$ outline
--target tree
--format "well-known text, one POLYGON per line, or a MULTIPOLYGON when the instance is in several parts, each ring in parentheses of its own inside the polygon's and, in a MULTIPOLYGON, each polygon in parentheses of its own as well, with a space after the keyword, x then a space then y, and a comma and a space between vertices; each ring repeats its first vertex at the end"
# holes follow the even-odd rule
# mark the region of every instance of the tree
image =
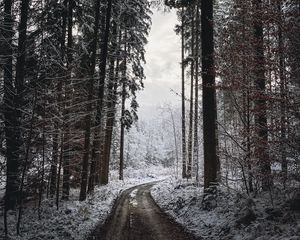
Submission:
POLYGON ((6 140, 6 165, 7 169, 6 173, 7 177, 5 199, 5 211, 16 208, 17 199, 18 187, 18 179, 19 169, 18 144, 16 144, 17 138, 20 134, 17 129, 14 128, 17 118, 15 111, 14 111, 16 107, 14 98, 15 92, 13 80, 13 55, 12 44, 13 30, 12 7, 12 0, 4 0, 4 13, 5 15, 3 24, 4 26, 2 32, 3 32, 4 48, 4 55, 5 57, 3 66, 4 72, 4 95, 3 99, 5 108, 4 111, 5 136, 6 140))
MULTIPOLYGON (((181 20, 180 30, 178 29, 174 30, 178 33, 180 32, 181 38, 181 92, 182 124, 181 128, 182 132, 182 138, 181 136, 182 142, 182 178, 191 178, 191 150, 189 146, 192 144, 190 140, 189 141, 188 149, 187 149, 186 134, 186 121, 185 110, 186 112, 185 103, 186 99, 185 98, 185 70, 186 64, 185 53, 186 49, 188 49, 187 45, 185 41, 188 30, 187 17, 185 16, 189 6, 192 10, 194 1, 192 0, 176 1, 170 0, 172 1, 166 0, 165 5, 171 8, 176 8, 181 10, 179 11, 180 17, 180 22, 181 20), (187 159, 187 151, 190 150, 189 154, 187 159), (187 164, 188 159, 189 161, 187 164)), ((189 138, 191 138, 191 134, 189 131, 189 138)), ((193 75, 193 73, 190 74, 193 75)))
MULTIPOLYGON (((99 163, 101 166, 100 157, 100 149, 101 143, 100 138, 101 126, 101 122, 103 106, 104 91, 105 87, 106 71, 109 37, 110 33, 110 27, 112 12, 112 0, 108 0, 107 2, 105 22, 105 26, 101 48, 100 64, 99 69, 99 75, 100 77, 99 82, 99 86, 97 100, 97 106, 96 117, 95 121, 96 131, 94 135, 92 154, 92 161, 90 173, 89 192, 93 191, 96 180, 97 166, 99 171, 99 163)), ((107 182, 105 176, 101 176, 100 184, 106 184, 107 182)))
POLYGON ((200 36, 199 30, 200 26, 199 17, 199 8, 200 3, 198 1, 196 4, 196 17, 195 22, 196 26, 195 41, 195 97, 194 124, 194 161, 196 164, 196 178, 197 182, 199 180, 198 171, 198 164, 199 158, 198 160, 199 155, 198 136, 198 128, 199 120, 198 122, 199 110, 199 34, 200 36))
POLYGON ((262 186, 263 190, 267 190, 272 186, 271 179, 271 169, 269 156, 268 151, 268 133, 266 105, 265 91, 266 87, 265 72, 264 46, 263 25, 261 16, 262 16, 262 0, 253 0, 254 20, 254 39, 255 53, 254 57, 255 65, 254 72, 255 78, 254 83, 257 96, 255 102, 256 113, 255 114, 255 127, 256 135, 257 139, 255 149, 255 155, 258 159, 261 170, 262 186))
POLYGON ((5 56, 4 71, 4 97, 5 111, 4 115, 5 123, 6 145, 7 157, 7 169, 6 174, 7 178, 6 182, 5 203, 4 219, 5 223, 5 234, 7 235, 8 232, 7 227, 7 211, 16 208, 19 191, 19 182, 20 166, 22 163, 23 150, 22 131, 22 125, 23 115, 22 111, 24 104, 24 100, 25 84, 24 86, 25 70, 26 42, 27 38, 27 24, 29 4, 29 0, 23 0, 21 4, 20 19, 18 30, 19 37, 18 41, 16 69, 15 81, 13 83, 13 67, 12 63, 13 59, 12 42, 13 31, 12 10, 12 1, 8 0, 4 2, 4 11, 5 15, 4 20, 4 42, 8 42, 4 46, 8 50, 4 51, 5 56))
POLYGON ((181 79, 181 90, 182 114, 182 162, 182 178, 186 178, 187 177, 186 150, 186 135, 185 116, 185 75, 184 56, 185 47, 184 38, 184 7, 182 7, 181 10, 181 61, 181 79))
MULTIPOLYGON (((120 140, 120 152, 119 171, 119 179, 122 180, 123 180, 124 176, 123 172, 124 168, 124 150, 125 130, 125 112, 126 92, 126 85, 127 65, 127 59, 125 55, 122 77, 122 82, 121 103, 121 121, 120 119, 121 124, 120 129, 121 127, 120 140)), ((126 55, 127 50, 127 46, 125 45, 124 51, 126 55)))
POLYGON ((116 90, 117 85, 114 81, 116 82, 118 73, 116 67, 117 43, 118 36, 117 35, 118 29, 115 21, 113 21, 112 24, 111 43, 113 50, 112 54, 109 57, 109 69, 107 89, 106 98, 107 103, 106 106, 106 121, 104 133, 104 139, 103 154, 100 161, 101 163, 101 170, 100 174, 101 184, 107 184, 109 180, 108 178, 109 172, 110 153, 112 141, 112 135, 114 123, 114 117, 115 113, 114 108, 115 96, 114 94, 116 90))
POLYGON ((84 153, 82 162, 81 183, 80 195, 79 200, 84 201, 86 198, 87 187, 88 181, 88 173, 89 159, 90 149, 91 133, 92 115, 91 117, 92 111, 92 101, 93 97, 94 79, 96 61, 97 41, 99 29, 100 7, 100 0, 95 0, 94 5, 94 13, 95 15, 92 41, 89 45, 88 56, 84 55, 84 61, 91 53, 91 56, 87 64, 88 72, 90 79, 88 85, 87 114, 85 118, 85 132, 84 153))
MULTIPOLYGON (((194 6, 193 4, 190 11, 192 11, 191 16, 192 20, 191 21, 191 42, 190 46, 191 50, 191 59, 190 80, 191 84, 190 89, 190 96, 189 117, 189 122, 188 143, 188 165, 187 174, 190 178, 192 175, 192 168, 193 160, 192 162, 193 156, 193 142, 194 116, 194 109, 193 111, 194 105, 194 86, 195 66, 195 60, 198 64, 198 55, 199 54, 195 55, 195 37, 196 33, 195 32, 194 6)), ((199 11, 198 6, 197 9, 199 11)), ((198 37, 197 35, 197 39, 198 41, 198 37)), ((197 46, 199 47, 199 43, 197 46)), ((197 25, 199 24, 198 22, 197 25)), ((198 25, 197 28, 198 30, 198 25)))
POLYGON ((218 181, 219 162, 217 152, 218 143, 216 130, 217 128, 217 116, 216 101, 215 78, 214 55, 214 41, 213 32, 214 28, 213 23, 213 0, 209 0, 207 1, 202 1, 201 6, 201 38, 202 60, 202 78, 203 82, 202 86, 203 90, 202 102, 203 112, 203 119, 204 163, 204 187, 207 188, 218 181))
POLYGON ((280 125, 281 132, 280 136, 281 140, 281 163, 284 182, 286 181, 287 177, 287 173, 288 171, 287 167, 286 145, 285 146, 286 138, 286 86, 285 67, 284 52, 283 54, 284 49, 283 32, 282 27, 283 29, 283 20, 284 22, 282 11, 282 2, 281 0, 277 0, 278 20, 278 45, 279 63, 279 67, 280 89, 280 94, 281 98, 280 111, 281 116, 280 121, 280 125))
POLYGON ((73 0, 68 0, 68 5, 65 5, 67 13, 67 23, 68 21, 67 28, 67 54, 66 52, 67 58, 67 78, 65 82, 65 102, 64 125, 65 123, 64 135, 63 164, 63 175, 62 198, 64 200, 69 200, 70 182, 70 178, 71 174, 70 169, 71 147, 71 141, 70 124, 69 126, 70 120, 70 113, 69 109, 71 105, 71 99, 70 95, 71 91, 72 65, 73 57, 72 53, 73 43, 73 36, 72 32, 73 26, 73 10, 74 4, 73 0))

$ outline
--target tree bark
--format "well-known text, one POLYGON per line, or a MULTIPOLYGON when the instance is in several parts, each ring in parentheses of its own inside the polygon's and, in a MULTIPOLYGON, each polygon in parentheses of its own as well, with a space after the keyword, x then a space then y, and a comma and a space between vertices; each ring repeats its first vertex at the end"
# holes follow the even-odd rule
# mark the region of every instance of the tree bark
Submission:
POLYGON ((32 109, 31 119, 30 124, 30 129, 27 141, 25 155, 24 163, 22 171, 20 186, 19 201, 18 217, 17 222, 16 228, 17 230, 17 234, 21 233, 20 232, 20 225, 22 217, 23 205, 23 193, 24 183, 26 172, 28 166, 29 154, 32 140, 33 130, 34 119, 35 111, 36 99, 36 95, 34 98, 34 103, 32 109))
MULTIPOLYGON (((57 132, 53 134, 52 152, 52 156, 50 174, 50 197, 53 197, 55 193, 56 188, 57 172, 57 164, 58 158, 59 142, 58 144, 59 138, 59 133, 57 132)), ((57 124, 55 124, 55 131, 58 131, 59 127, 59 125, 57 124)))
POLYGON ((199 14, 200 3, 199 0, 196 4, 196 24, 195 45, 195 104, 194 109, 195 107, 194 114, 194 160, 196 167, 196 181, 199 182, 199 143, 198 134, 199 114, 199 36, 200 34, 199 27, 200 29, 199 14))
POLYGON ((98 93, 97 106, 95 124, 96 129, 95 130, 94 135, 92 155, 92 159, 90 176, 89 183, 89 192, 93 191, 95 184, 97 169, 100 163, 100 153, 101 141, 100 137, 101 131, 101 122, 103 106, 104 88, 106 76, 106 67, 108 51, 108 41, 110 33, 110 29, 112 4, 112 0, 107 0, 106 16, 105 21, 105 29, 102 42, 101 49, 100 61, 99 72, 99 88, 98 93))
POLYGON ((81 182, 80 195, 79 200, 82 201, 86 199, 87 186, 88 180, 88 171, 89 159, 91 135, 91 121, 93 92, 94 84, 94 78, 96 59, 97 42, 99 25, 100 11, 100 0, 95 0, 95 4, 94 8, 95 14, 94 33, 93 40, 90 47, 91 56, 91 60, 89 72, 89 76, 90 80, 89 79, 88 94, 87 115, 85 119, 85 135, 84 150, 84 154, 82 162, 81 182))
POLYGON ((278 42, 279 66, 280 88, 280 93, 281 99, 280 106, 281 116, 280 120, 281 128, 280 142, 281 162, 283 178, 284 183, 286 182, 287 178, 287 167, 288 167, 287 163, 286 144, 285 146, 286 140, 286 82, 285 73, 284 55, 283 50, 284 52, 284 46, 282 28, 283 21, 282 12, 282 5, 281 0, 277 0, 278 16, 279 14, 278 25, 278 42))
MULTIPOLYGON (((119 82, 120 66, 120 52, 121 54, 120 47, 122 37, 122 33, 119 29, 118 38, 118 47, 116 44, 116 49, 118 48, 117 52, 116 68, 115 69, 114 77, 115 78, 111 79, 110 86, 108 86, 108 90, 110 94, 109 100, 107 108, 108 108, 107 122, 106 127, 107 125, 106 132, 106 142, 108 143, 104 152, 104 155, 106 159, 105 161, 109 163, 110 161, 110 154, 112 143, 112 138, 116 112, 116 107, 118 96, 117 90, 119 82)), ((121 172, 119 170, 119 180, 123 180, 124 179, 120 177, 121 176, 121 172)), ((126 46, 124 52, 126 53, 126 46)), ((125 34, 125 40, 126 38, 126 32, 125 34)))
POLYGON ((269 190, 272 184, 271 177, 271 169, 269 156, 268 151, 268 133, 266 105, 265 91, 266 87, 265 70, 264 47, 263 33, 262 12, 262 0, 253 0, 254 16, 254 28, 255 50, 254 59, 255 63, 254 72, 255 79, 254 82, 256 93, 256 98, 254 102, 256 111, 255 112, 255 130, 257 139, 254 152, 255 152, 255 157, 258 159, 260 167, 261 182, 263 190, 269 190))
POLYGON ((121 117, 122 115, 121 121, 121 125, 120 142, 120 158, 119 175, 119 179, 122 180, 123 180, 123 176, 124 162, 124 146, 125 132, 125 128, 124 123, 122 118, 123 118, 125 111, 126 92, 126 86, 125 81, 123 81, 122 88, 122 95, 121 112, 121 117))
POLYGON ((27 24, 29 4, 29 0, 23 0, 21 4, 20 21, 18 29, 19 36, 18 43, 15 84, 15 91, 13 90, 12 77, 12 31, 13 33, 11 12, 12 2, 7 0, 5 3, 5 23, 7 27, 7 31, 4 30, 5 37, 8 41, 7 57, 4 67, 4 79, 5 85, 4 102, 7 104, 5 113, 6 125, 7 151, 7 177, 5 201, 5 209, 7 210, 16 208, 16 203, 19 191, 19 168, 23 154, 22 127, 22 111, 24 103, 24 93, 25 88, 24 84, 25 72, 26 47, 27 33, 27 24), (13 114, 10 116, 7 114, 13 114))
MULTIPOLYGON (((5 58, 3 66, 4 72, 4 95, 3 99, 4 105, 4 118, 6 146, 6 181, 5 204, 5 212, 11 209, 15 209, 17 201, 18 189, 18 172, 19 164, 17 144, 16 143, 18 134, 16 133, 15 124, 17 122, 15 108, 15 104, 14 100, 15 90, 13 84, 13 55, 12 42, 13 32, 12 5, 12 0, 4 0, 4 27, 2 31, 3 35, 4 41, 3 51, 5 58)), ((6 213, 5 218, 6 220, 6 213)))
MULTIPOLYGON (((248 172, 248 178, 247 180, 245 179, 246 186, 248 182, 248 187, 246 187, 248 191, 248 193, 253 191, 253 176, 252 172, 251 151, 251 144, 250 139, 251 133, 250 129, 251 125, 250 106, 250 89, 251 83, 248 83, 251 81, 248 81, 246 72, 247 70, 246 62, 244 57, 242 59, 242 69, 243 85, 247 87, 244 89, 242 94, 243 100, 243 121, 244 127, 243 131, 244 135, 244 145, 246 150, 246 154, 245 158, 247 166, 248 172)), ((242 16, 242 38, 245 39, 246 37, 245 19, 246 11, 245 6, 241 6, 243 7, 242 16)), ((246 53, 244 49, 242 52, 243 56, 247 56, 246 55, 246 53)))
POLYGON ((71 176, 70 167, 71 146, 70 125, 70 109, 71 103, 70 105, 71 100, 70 95, 71 89, 71 76, 72 66, 73 56, 72 58, 73 38, 72 32, 73 24, 73 0, 68 0, 68 11, 67 9, 68 14, 67 18, 68 22, 68 27, 67 25, 68 30, 67 45, 67 78, 65 84, 65 108, 64 121, 65 127, 64 138, 63 161, 63 177, 62 196, 62 200, 69 200, 70 184, 70 174, 71 176))
POLYGON ((178 173, 179 175, 178 170, 179 164, 178 149, 177 141, 176 130, 175 121, 173 113, 171 108, 170 107, 170 112, 172 124, 173 133, 174 141, 175 154, 176 160, 176 178, 178 178, 178 173))
MULTIPOLYGON (((122 91, 121 110, 121 124, 120 143, 120 153, 119 172, 119 180, 123 180, 124 160, 124 145, 125 131, 125 127, 123 119, 125 111, 126 92, 126 88, 127 70, 127 45, 125 42, 124 53, 125 51, 124 66, 122 80, 122 91)), ((127 37, 127 35, 125 31, 125 40, 127 37)))
POLYGON ((56 190, 56 204, 57 210, 59 209, 59 205, 60 189, 60 185, 61 173, 63 158, 64 139, 62 133, 61 135, 61 140, 60 153, 58 167, 57 181, 56 190))
MULTIPOLYGON (((100 179, 100 183, 104 185, 109 183, 109 172, 110 152, 111 148, 112 136, 114 121, 114 115, 113 102, 114 81, 115 61, 115 57, 111 56, 109 69, 109 76, 107 90, 107 110, 106 123, 104 132, 104 141, 103 154, 101 160, 100 160, 102 165, 101 170, 100 179)), ((113 24, 113 49, 116 49, 115 39, 117 31, 115 24, 113 24)), ((116 54, 112 53, 112 55, 116 54)))
POLYGON ((194 69, 195 57, 195 48, 194 44, 195 34, 194 29, 195 25, 194 16, 194 5, 192 8, 192 18, 191 27, 192 35, 191 42, 192 40, 191 47, 192 58, 191 67, 191 74, 190 79, 191 77, 190 96, 190 105, 189 120, 189 124, 188 143, 188 165, 187 174, 188 178, 191 178, 192 174, 192 170, 193 160, 192 162, 193 154, 193 117, 194 113, 193 110, 194 104, 193 106, 194 100, 193 101, 194 89, 194 77, 195 73, 194 69))
POLYGON ((45 171, 45 162, 46 158, 45 154, 46 136, 45 132, 46 122, 46 102, 45 95, 46 97, 45 88, 43 91, 43 113, 42 132, 42 156, 41 169, 41 173, 39 170, 39 175, 41 174, 40 178, 39 186, 39 190, 38 209, 38 215, 39 221, 41 218, 41 208, 44 191, 44 187, 45 171))
POLYGON ((184 7, 182 7, 181 12, 182 12, 181 17, 181 62, 182 80, 181 84, 182 90, 181 96, 182 108, 182 178, 186 178, 187 177, 186 160, 186 138, 185 119, 185 75, 184 56, 185 45, 184 38, 184 33, 185 35, 184 26, 184 7))
MULTIPOLYGON (((61 172, 63 159, 64 151, 64 134, 63 132, 65 128, 65 122, 63 122, 61 128, 63 129, 60 133, 60 150, 59 155, 58 168, 56 186, 56 202, 57 210, 59 207, 60 188, 61 172)), ((66 48, 65 41, 66 36, 67 18, 67 6, 68 0, 63 0, 63 5, 64 9, 62 17, 62 24, 61 29, 62 27, 62 33, 60 37, 60 54, 61 64, 64 65, 65 52, 66 48)), ((59 110, 58 108, 59 114, 62 109, 62 107, 60 107, 60 103, 62 99, 63 83, 63 77, 65 76, 65 72, 62 68, 61 73, 61 78, 57 86, 58 94, 58 98, 59 110)))
POLYGON ((201 1, 201 35, 202 57, 202 65, 203 93, 202 97, 203 111, 203 129, 204 163, 204 188, 206 189, 212 185, 218 182, 219 160, 217 154, 217 135, 216 131, 217 127, 217 117, 216 100, 215 79, 214 54, 214 40, 213 33, 214 29, 213 24, 213 0, 201 1))
MULTIPOLYGON (((106 123, 105 136, 104 157, 104 164, 102 176, 105 176, 105 180, 108 184, 109 167, 110 159, 110 155, 112 143, 112 136, 114 127, 115 119, 115 106, 117 98, 117 94, 118 76, 117 78, 118 72, 118 66, 119 64, 117 60, 115 74, 112 73, 113 75, 108 86, 108 95, 107 114, 106 123)), ((111 69, 114 70, 114 64, 112 59, 111 64, 111 69)))

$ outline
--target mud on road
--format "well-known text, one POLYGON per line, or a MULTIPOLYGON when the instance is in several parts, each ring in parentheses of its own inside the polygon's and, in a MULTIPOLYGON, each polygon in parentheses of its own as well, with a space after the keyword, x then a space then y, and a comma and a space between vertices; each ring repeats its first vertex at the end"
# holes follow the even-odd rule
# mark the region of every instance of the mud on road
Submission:
POLYGON ((188 233, 184 231, 184 229, 176 223, 171 220, 155 203, 150 194, 150 189, 156 183, 151 183, 149 184, 144 184, 127 190, 122 193, 120 198, 116 202, 114 209, 111 215, 104 226, 98 227, 92 234, 88 240, 197 240, 188 233))

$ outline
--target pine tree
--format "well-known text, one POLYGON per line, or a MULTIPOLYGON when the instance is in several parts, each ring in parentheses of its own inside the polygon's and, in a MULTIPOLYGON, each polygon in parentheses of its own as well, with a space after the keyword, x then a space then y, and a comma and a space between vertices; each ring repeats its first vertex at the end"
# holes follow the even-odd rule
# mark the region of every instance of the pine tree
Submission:
POLYGON ((260 166, 261 170, 262 186, 263 190, 268 190, 271 186, 271 171, 270 160, 268 152, 268 137, 267 114, 266 109, 267 109, 265 97, 266 84, 265 75, 264 43, 263 37, 263 25, 261 17, 262 11, 262 0, 253 0, 254 16, 254 39, 255 53, 254 57, 255 65, 254 71, 255 77, 254 83, 257 96, 255 102, 256 113, 255 114, 255 127, 256 135, 257 139, 255 149, 255 155, 258 159, 260 166))
POLYGON ((204 152, 204 187, 207 188, 214 184, 218 182, 219 162, 217 152, 218 143, 216 130, 217 128, 217 115, 216 100, 215 77, 214 55, 213 12, 213 0, 209 0, 201 3, 201 38, 202 60, 202 78, 203 82, 202 86, 203 90, 202 96, 203 118, 203 130, 204 152))
POLYGON ((84 149, 84 153, 82 162, 81 183, 80 195, 79 199, 82 201, 86 199, 87 186, 88 182, 88 173, 89 161, 90 149, 91 135, 92 115, 91 117, 92 111, 92 104, 94 84, 94 76, 95 72, 96 60, 97 42, 99 29, 100 20, 100 0, 95 0, 94 5, 94 15, 95 13, 92 41, 88 46, 88 53, 83 56, 84 60, 90 56, 91 56, 87 64, 87 72, 89 76, 89 80, 87 89, 88 93, 87 114, 85 118, 85 132, 84 149))

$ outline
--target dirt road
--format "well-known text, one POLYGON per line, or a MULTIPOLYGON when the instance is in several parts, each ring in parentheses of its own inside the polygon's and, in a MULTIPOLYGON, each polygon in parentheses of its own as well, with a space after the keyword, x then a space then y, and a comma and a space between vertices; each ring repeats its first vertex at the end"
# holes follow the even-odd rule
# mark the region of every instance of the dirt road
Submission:
POLYGON ((141 185, 127 190, 125 190, 117 202, 112 214, 105 225, 95 230, 89 240, 196 240, 192 236, 184 231, 180 226, 169 219, 166 214, 162 212, 160 208, 155 203, 150 195, 150 189, 155 183, 141 185))

